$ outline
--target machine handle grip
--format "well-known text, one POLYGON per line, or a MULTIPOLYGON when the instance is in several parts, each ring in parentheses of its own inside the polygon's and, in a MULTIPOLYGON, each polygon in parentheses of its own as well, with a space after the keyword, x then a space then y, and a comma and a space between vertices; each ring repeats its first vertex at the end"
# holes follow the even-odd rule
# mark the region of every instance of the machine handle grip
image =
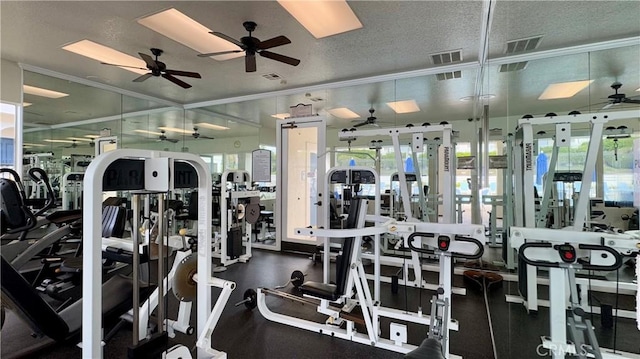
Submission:
POLYGON ((55 193, 51 185, 47 174, 42 168, 33 168, 29 169, 28 173, 31 178, 34 182, 42 182, 45 186, 47 193, 47 198, 44 206, 34 214, 35 217, 39 216, 51 208, 55 207, 56 198, 55 193))
POLYGON ((526 257, 525 253, 526 249, 531 248, 552 248, 552 244, 549 242, 529 242, 522 244, 518 252, 519 258, 527 264, 532 265, 538 267, 559 267, 559 263, 544 261, 532 260, 526 257))
MULTIPOLYGON (((477 259, 483 256, 484 250, 484 245, 478 240, 474 238, 459 236, 456 235, 454 238, 455 241, 467 242, 475 244, 478 249, 477 253, 471 254, 466 254, 454 252, 449 252, 451 255, 451 257, 457 258, 472 259, 477 259)), ((433 234, 431 233, 419 232, 415 232, 410 234, 407 240, 410 249, 419 253, 430 254, 435 254, 435 250, 428 249, 416 247, 412 244, 414 237, 426 237, 433 234)), ((449 250, 445 250, 442 252, 447 252, 449 250)))
POLYGON ((613 265, 609 266, 600 266, 588 264, 583 264, 582 267, 589 270, 596 270, 611 271, 619 269, 623 263, 623 259, 621 254, 617 251, 610 247, 602 245, 583 244, 579 244, 578 248, 582 249, 591 250, 600 250, 605 251, 609 253, 614 257, 616 261, 613 265))
MULTIPOLYGON (((584 269, 591 270, 596 270, 611 271, 620 268, 622 264, 622 257, 620 253, 609 247, 602 245, 582 244, 578 244, 578 249, 591 250, 598 250, 605 251, 613 255, 616 261, 612 266, 603 266, 579 263, 579 266, 584 269)), ((549 242, 529 242, 521 245, 519 252, 519 258, 523 260, 527 264, 539 267, 553 267, 555 268, 560 267, 561 263, 536 260, 532 260, 526 257, 525 252, 527 248, 553 248, 553 244, 549 242)))

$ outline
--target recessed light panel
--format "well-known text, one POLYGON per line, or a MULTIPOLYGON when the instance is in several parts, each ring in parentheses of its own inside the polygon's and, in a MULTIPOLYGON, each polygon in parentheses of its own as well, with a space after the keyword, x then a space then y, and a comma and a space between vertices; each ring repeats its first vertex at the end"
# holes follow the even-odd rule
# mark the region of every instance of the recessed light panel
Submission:
POLYGON ((359 118, 360 116, 351 110, 347 108, 336 108, 328 110, 329 113, 334 116, 343 119, 352 119, 359 118))
POLYGON ((420 109, 415 101, 416 100, 406 100, 404 101, 388 102, 387 105, 392 108, 395 112, 399 114, 408 113, 418 112, 421 110, 420 109))
POLYGON ((119 67, 122 69, 140 74, 145 74, 149 71, 146 70, 146 64, 142 59, 127 54, 106 46, 85 39, 62 47, 62 49, 90 58, 105 63, 117 65, 132 66, 130 67, 119 67))
MULTIPOLYGON (((148 16, 138 19, 137 22, 142 25, 190 48, 200 53, 210 53, 235 50, 239 50, 239 47, 229 42, 209 33, 211 30, 203 25, 175 9, 173 8, 148 16)), ((244 53, 234 53, 230 54, 212 57, 214 60, 226 60, 244 56, 244 53)))
POLYGON ((207 123, 198 123, 193 126, 195 126, 199 128, 206 128, 214 130, 228 130, 229 128, 224 126, 207 123))
POLYGON ((569 82, 550 84, 538 98, 540 100, 559 99, 572 97, 582 90, 589 86, 594 80, 585 80, 583 81, 579 81, 569 82))
POLYGON ((56 99, 68 96, 68 94, 56 91, 45 89, 27 85, 23 85, 23 91, 25 94, 29 94, 44 97, 56 99))
POLYGON ((159 136, 163 134, 160 132, 149 131, 147 130, 135 129, 134 132, 146 134, 155 135, 159 136))
POLYGON ((276 118, 281 119, 285 119, 290 117, 291 115, 288 113, 281 113, 277 114, 274 114, 270 116, 276 118))
POLYGON ((349 6, 346 1, 342 0, 334 1, 290 1, 278 0, 278 3, 282 6, 304 27, 316 38, 322 38, 361 28, 362 24, 349 6))
POLYGON ((53 143, 67 143, 71 144, 75 142, 72 140, 53 139, 45 139, 42 141, 53 143))
POLYGON ((191 134, 192 132, 181 128, 169 127, 159 127, 160 130, 171 132, 186 134, 191 134))

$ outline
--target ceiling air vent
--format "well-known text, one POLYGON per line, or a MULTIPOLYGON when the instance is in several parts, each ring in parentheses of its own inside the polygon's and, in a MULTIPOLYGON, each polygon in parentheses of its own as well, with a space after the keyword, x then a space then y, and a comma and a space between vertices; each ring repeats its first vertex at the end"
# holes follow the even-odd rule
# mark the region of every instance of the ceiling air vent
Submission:
POLYGON ((454 72, 450 72, 440 73, 436 74, 436 79, 440 81, 453 79, 462 77, 461 71, 452 71, 454 72))
POLYGON ((261 76, 269 80, 279 80, 283 77, 276 73, 267 73, 269 74, 264 74, 261 76))
POLYGON ((528 63, 528 61, 522 61, 524 62, 519 62, 507 64, 504 64, 499 67, 499 72, 510 72, 519 71, 525 69, 528 63))
POLYGON ((543 36, 538 36, 516 40, 511 41, 507 42, 505 53, 510 54, 519 53, 536 49, 538 46, 543 36))
POLYGON ((462 61, 461 50, 452 50, 454 51, 449 51, 441 53, 431 55, 434 65, 442 65, 462 61))

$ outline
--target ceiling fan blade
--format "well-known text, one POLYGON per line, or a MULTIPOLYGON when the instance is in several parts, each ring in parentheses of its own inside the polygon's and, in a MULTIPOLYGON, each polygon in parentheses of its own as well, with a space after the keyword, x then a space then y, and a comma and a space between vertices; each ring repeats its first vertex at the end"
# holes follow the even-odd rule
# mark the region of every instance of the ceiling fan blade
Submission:
POLYGON ((173 143, 178 143, 179 141, 180 140, 167 138, 166 137, 165 141, 173 143))
POLYGON ((126 68, 132 68, 136 69, 147 70, 147 68, 143 68, 134 66, 121 65, 108 63, 102 62, 101 63, 101 64, 106 65, 119 67, 126 68))
POLYGON ((626 97, 622 102, 626 103, 639 104, 640 104, 640 99, 630 98, 626 97))
POLYGON ((223 39, 234 44, 242 49, 244 49, 246 48, 244 44, 237 40, 229 36, 219 32, 213 32, 213 31, 209 33, 211 34, 218 37, 223 39))
POLYGON ((185 89, 193 87, 191 85, 177 78, 176 78, 169 74, 165 73, 166 74, 162 74, 162 77, 185 89))
POLYGON ((199 54, 196 56, 201 57, 210 57, 228 54, 233 53, 237 53, 245 51, 243 50, 229 50, 231 51, 227 51, 208 53, 199 54))
POLYGON ((260 51, 259 54, 264 57, 270 58, 270 59, 285 63, 293 66, 297 66, 300 62, 300 60, 294 58, 279 54, 268 51, 260 51))
POLYGON ((200 74, 195 72, 191 72, 175 70, 170 70, 169 69, 165 70, 166 75, 167 74, 177 76, 181 76, 195 78, 201 78, 201 76, 200 74))
POLYGON ((354 125, 352 126, 355 127, 360 127, 368 124, 368 122, 364 121, 366 122, 361 122, 354 125))
POLYGON ((212 137, 200 135, 198 138, 203 139, 208 139, 213 140, 214 138, 212 137))
POLYGON ((156 63, 152 57, 146 54, 142 53, 139 52, 139 56, 145 61, 149 69, 157 69, 158 67, 156 63))
POLYGON ((281 35, 261 42, 258 44, 257 49, 262 50, 270 49, 271 48, 284 45, 286 44, 290 44, 292 42, 285 36, 281 35))
POLYGON ((603 107, 602 106, 602 110, 605 110, 610 108, 616 105, 618 103, 610 103, 608 104, 603 107))
POLYGON ((256 70, 256 61, 255 54, 247 54, 245 57, 245 64, 246 72, 255 72, 256 70))
POLYGON ((148 73, 143 75, 133 80, 133 82, 142 82, 146 80, 152 76, 153 76, 152 73, 148 73))

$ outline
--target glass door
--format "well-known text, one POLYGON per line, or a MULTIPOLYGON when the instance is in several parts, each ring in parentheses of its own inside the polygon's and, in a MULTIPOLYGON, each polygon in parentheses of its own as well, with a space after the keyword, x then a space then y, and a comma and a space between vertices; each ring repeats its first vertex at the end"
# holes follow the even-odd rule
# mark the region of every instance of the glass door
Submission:
POLYGON ((324 180, 326 167, 325 122, 324 117, 310 117, 284 120, 278 122, 277 142, 279 147, 276 151, 279 155, 277 163, 278 173, 276 203, 277 246, 280 247, 281 241, 315 244, 316 239, 295 234, 295 228, 314 226, 324 226, 325 220, 321 217, 325 186, 324 180))

